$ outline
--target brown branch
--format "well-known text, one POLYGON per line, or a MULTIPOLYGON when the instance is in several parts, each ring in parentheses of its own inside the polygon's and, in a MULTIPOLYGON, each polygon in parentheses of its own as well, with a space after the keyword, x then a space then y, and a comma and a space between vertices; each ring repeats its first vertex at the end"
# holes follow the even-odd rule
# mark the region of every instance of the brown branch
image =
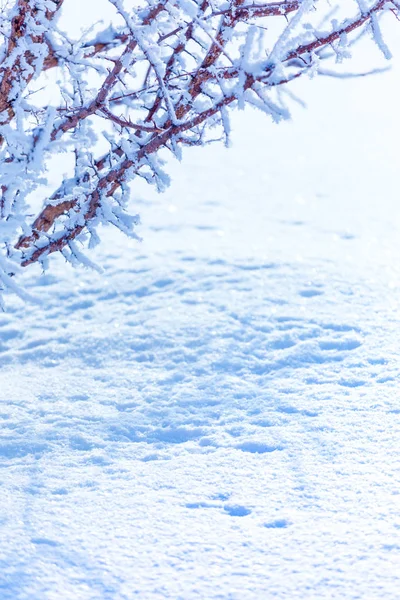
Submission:
MULTIPOLYGON (((255 5, 250 5, 240 6, 239 2, 232 7, 223 11, 212 13, 207 19, 217 16, 223 15, 226 17, 225 28, 231 20, 231 27, 234 27, 248 18, 256 17, 259 18, 275 16, 285 16, 299 9, 299 0, 287 1, 255 5)), ((215 63, 221 52, 217 55, 217 50, 225 44, 219 44, 216 47, 205 61, 209 63, 208 66, 215 63), (214 55, 214 60, 210 57, 214 55)), ((192 86, 196 87, 196 75, 203 79, 205 72, 201 65, 195 72, 186 73, 193 78, 192 86)), ((116 96, 110 99, 111 102, 118 102, 131 96, 135 96, 138 92, 133 92, 116 96)), ((166 35, 158 41, 163 41, 169 37, 181 31, 181 27, 166 35)), ((179 79, 185 75, 180 75, 168 79, 168 81, 179 79)), ((157 97, 157 108, 161 105, 162 97, 157 97)), ((179 49, 179 53, 183 52, 185 48, 179 49)), ((152 119, 155 112, 152 108, 152 119)))
MULTIPOLYGON (((1 125, 7 124, 14 118, 15 114, 13 108, 13 104, 15 100, 14 85, 17 80, 21 86, 20 93, 27 86, 34 76, 34 71, 33 64, 36 58, 28 49, 22 55, 17 53, 16 58, 11 62, 12 56, 18 45, 20 39, 27 35, 26 30, 28 18, 34 18, 38 15, 38 10, 32 0, 18 0, 17 5, 18 9, 11 23, 11 32, 6 53, 2 64, 12 63, 0 68, 0 114, 6 113, 6 117, 2 116, 1 125), (26 73, 26 65, 22 65, 22 60, 31 67, 31 73, 26 73)), ((53 0, 55 8, 46 10, 46 17, 49 21, 54 17, 63 4, 64 0, 53 0)), ((29 35, 33 43, 46 43, 44 34, 38 35, 29 35)))
MULTIPOLYGON (((85 60, 96 57, 102 53, 115 48, 126 43, 128 39, 128 34, 116 33, 115 37, 110 42, 99 42, 92 45, 87 45, 88 52, 84 53, 83 57, 85 60)), ((49 52, 47 57, 44 59, 43 70, 48 70, 60 66, 66 59, 58 57, 54 49, 49 46, 49 52)))
POLYGON ((322 47, 330 45, 341 38, 345 34, 349 34, 363 25, 370 20, 373 15, 383 10, 386 4, 395 4, 388 0, 379 0, 376 4, 363 14, 357 19, 351 22, 346 26, 334 31, 327 35, 316 39, 312 42, 300 46, 288 54, 285 61, 289 61, 304 54, 308 54, 317 50, 322 47))
MULTIPOLYGON (((141 160, 146 156, 154 153, 167 144, 169 140, 200 124, 219 112, 224 108, 238 99, 233 94, 226 97, 215 106, 199 114, 194 118, 179 125, 172 126, 167 130, 154 137, 138 151, 135 162, 130 158, 125 158, 120 165, 111 170, 103 177, 99 181, 95 189, 89 197, 88 207, 83 216, 84 224, 80 224, 67 231, 57 240, 50 240, 47 245, 37 248, 30 257, 23 260, 20 264, 24 267, 36 262, 43 256, 59 251, 78 236, 85 228, 87 223, 95 217, 101 204, 102 194, 111 197, 124 181, 129 170, 136 165, 139 170, 141 160)), ((47 231, 53 224, 55 219, 66 211, 77 207, 78 203, 76 199, 53 207, 47 206, 40 216, 41 222, 37 219, 35 223, 39 226, 45 226, 47 231), (53 223, 49 221, 54 217, 53 223)), ((21 238, 17 245, 18 248, 27 248, 33 240, 37 240, 39 236, 35 232, 32 236, 21 238)), ((255 83, 256 79, 248 74, 244 87, 247 91, 255 83)), ((274 83, 274 85, 282 85, 288 82, 287 78, 274 83)))
POLYGON ((222 11, 214 12, 212 16, 227 15, 231 15, 238 21, 246 20, 250 18, 257 17, 284 16, 298 9, 300 5, 298 0, 291 1, 286 1, 264 4, 266 5, 256 5, 258 4, 239 6, 241 7, 230 8, 222 11))
MULTIPOLYGON (((72 115, 67 117, 63 122, 55 127, 52 132, 50 138, 52 142, 57 139, 60 133, 64 133, 76 127, 79 122, 94 114, 99 110, 103 109, 110 92, 117 82, 120 74, 126 67, 127 58, 133 53, 137 45, 137 41, 133 37, 127 36, 128 43, 119 59, 116 60, 113 68, 109 73, 102 84, 96 97, 88 106, 83 107, 72 115)), ((164 3, 160 3, 149 10, 146 16, 143 20, 143 25, 148 25, 161 12, 165 9, 164 3)))
MULTIPOLYGON (((179 56, 185 49, 188 42, 192 39, 194 27, 194 23, 193 21, 189 24, 185 34, 185 42, 180 42, 175 46, 171 55, 166 65, 164 80, 164 84, 167 85, 168 80, 169 80, 179 56)), ((154 102, 145 119, 145 122, 149 122, 152 121, 155 114, 159 108, 162 102, 162 96, 159 92, 154 102)), ((200 8, 201 12, 205 13, 205 11, 208 6, 208 0, 204 0, 200 8)))
POLYGON ((103 107, 100 110, 106 117, 115 123, 123 128, 129 128, 138 131, 157 133, 161 132, 161 129, 154 127, 147 126, 131 122, 116 116, 108 109, 103 107))
MULTIPOLYGON (((203 91, 204 84, 210 81, 218 82, 218 78, 231 79, 239 75, 238 69, 229 67, 221 67, 217 77, 215 65, 224 50, 226 28, 232 29, 241 19, 286 14, 299 8, 299 2, 279 2, 275 4, 243 6, 239 0, 234 7, 220 13, 222 19, 217 33, 198 69, 191 74, 191 81, 187 91, 192 101, 183 100, 174 108, 180 123, 176 125, 167 120, 162 131, 148 127, 154 134, 137 152, 135 159, 126 157, 121 147, 114 149, 113 154, 121 158, 121 162, 99 178, 84 207, 79 207, 78 200, 70 200, 45 207, 33 224, 31 236, 22 236, 15 247, 29 249, 40 237, 41 232, 47 232, 60 216, 72 210, 83 211, 79 223, 59 234, 58 239, 49 240, 21 261, 25 267, 44 256, 60 250, 79 235, 96 215, 103 196, 110 197, 122 185, 129 171, 135 169, 138 173, 143 159, 169 144, 173 140, 183 143, 188 143, 181 135, 203 123, 237 100, 237 96, 233 93, 224 97, 212 107, 184 121, 184 117, 190 112, 192 103, 203 91)), ((342 35, 351 33, 366 24, 374 14, 380 12, 389 4, 388 0, 380 0, 365 13, 336 30, 309 43, 300 45, 285 56, 284 63, 307 55, 331 44, 339 39, 342 35)), ((243 89, 248 91, 257 81, 270 87, 282 85, 301 75, 310 65, 306 60, 297 72, 286 78, 275 81, 270 77, 274 71, 274 65, 266 65, 264 72, 257 76, 246 74, 243 89)), ((178 43, 167 62, 164 83, 170 82, 174 64, 179 54, 184 51, 186 45, 192 39, 193 29, 189 24, 185 36, 185 42, 178 43)), ((140 127, 117 117, 105 107, 97 107, 109 118, 119 125, 136 129, 140 132, 140 127)), ((152 119, 160 106, 162 99, 159 94, 149 110, 146 120, 152 119)), ((98 173, 107 166, 108 154, 94 163, 98 173)), ((83 112, 74 124, 85 117, 83 112)), ((176 77, 188 77, 187 72, 176 77)), ((72 128, 68 126, 65 131, 72 128)))
POLYGON ((109 94, 113 87, 117 82, 120 74, 124 67, 124 64, 126 60, 133 52, 137 45, 135 40, 131 39, 127 45, 120 58, 116 60, 113 68, 108 74, 100 88, 96 98, 87 106, 83 107, 72 115, 66 117, 64 121, 55 127, 51 133, 50 140, 53 141, 57 139, 60 133, 64 133, 76 127, 80 121, 81 121, 92 115, 102 108, 109 94))

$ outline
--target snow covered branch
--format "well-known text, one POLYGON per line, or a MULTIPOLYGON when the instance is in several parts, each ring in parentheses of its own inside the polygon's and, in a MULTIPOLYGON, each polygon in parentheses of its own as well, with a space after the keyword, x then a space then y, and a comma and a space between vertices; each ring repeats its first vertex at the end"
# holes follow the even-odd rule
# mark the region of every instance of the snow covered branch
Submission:
POLYGON ((1 286, 17 289, 12 278, 20 267, 39 262, 45 267, 49 254, 60 252, 72 263, 87 262, 76 242, 95 244, 99 241, 97 229, 100 224, 111 224, 135 238, 136 217, 129 214, 129 183, 139 176, 163 191, 169 179, 163 168, 165 151, 180 158, 183 145, 202 145, 215 138, 215 130, 220 131, 219 138, 229 143, 229 117, 231 109, 251 104, 277 121, 290 116, 282 91, 295 79, 305 74, 318 74, 321 63, 349 57, 352 45, 363 34, 369 34, 387 59, 391 56, 380 29, 380 18, 385 12, 399 17, 400 3, 392 0, 342 0, 333 19, 331 6, 323 0, 283 0, 279 2, 248 2, 241 0, 149 0, 138 3, 131 0, 108 0, 116 18, 106 29, 76 41, 61 28, 59 18, 68 0, 19 0, 0 14, 3 42, 0 63, 0 158, 1 162, 0 237, 3 249, 0 258, 1 286), (58 187, 44 201, 35 218, 30 220, 40 191, 48 186, 47 175, 51 159, 63 153, 68 173, 58 187))

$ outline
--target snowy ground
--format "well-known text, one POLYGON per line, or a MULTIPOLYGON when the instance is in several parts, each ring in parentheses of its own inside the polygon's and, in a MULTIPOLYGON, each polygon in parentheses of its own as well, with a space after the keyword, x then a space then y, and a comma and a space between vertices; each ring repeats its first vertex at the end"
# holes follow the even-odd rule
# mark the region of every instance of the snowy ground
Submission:
POLYGON ((275 126, 252 113, 236 115, 233 149, 211 148, 187 152, 182 165, 172 164, 173 185, 163 197, 138 188, 137 206, 143 221, 141 246, 110 233, 96 259, 105 266, 105 275, 70 268, 57 258, 43 277, 33 270, 27 276, 27 286, 43 300, 40 307, 9 300, 9 311, 0 317, 0 600, 13 600, 250 599, 398 599, 400 586, 400 487, 399 310, 400 268, 398 175, 399 103, 398 70, 378 78, 355 81, 306 81, 301 88, 308 98, 308 110, 295 108, 293 122, 275 126))

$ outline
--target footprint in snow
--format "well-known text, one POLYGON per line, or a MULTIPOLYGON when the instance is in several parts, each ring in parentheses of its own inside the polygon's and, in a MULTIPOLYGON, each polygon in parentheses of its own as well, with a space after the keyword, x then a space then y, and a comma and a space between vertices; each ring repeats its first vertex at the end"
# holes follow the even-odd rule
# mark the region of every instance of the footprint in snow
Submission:
POLYGON ((264 524, 264 527, 270 529, 280 529, 287 528, 290 524, 290 522, 286 519, 277 519, 270 522, 264 524))
POLYGON ((223 507, 225 512, 229 515, 233 517, 244 517, 250 515, 252 511, 244 506, 240 505, 226 505, 223 507))
POLYGON ((318 296, 323 295, 324 292, 318 289, 309 288, 309 289, 300 290, 299 295, 305 298, 310 298, 318 296))

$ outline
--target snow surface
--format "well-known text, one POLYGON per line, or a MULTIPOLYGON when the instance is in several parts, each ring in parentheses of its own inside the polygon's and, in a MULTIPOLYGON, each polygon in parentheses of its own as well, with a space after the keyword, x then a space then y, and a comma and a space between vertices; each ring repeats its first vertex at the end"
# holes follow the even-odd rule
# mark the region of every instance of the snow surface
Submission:
POLYGON ((45 276, 34 268, 26 274, 26 286, 42 300, 38 307, 9 298, 9 311, 0 316, 0 600, 263 599, 398 599, 400 586, 400 486, 399 313, 400 268, 398 176, 399 99, 398 68, 383 76, 346 82, 321 79, 299 83, 296 89, 308 97, 308 109, 295 108, 293 122, 275 126, 252 112, 236 115, 232 150, 217 146, 187 151, 182 164, 171 163, 173 185, 162 197, 143 187, 135 187, 137 207, 142 216, 142 245, 108 231, 108 242, 92 255, 105 268, 105 275, 73 269, 56 258, 45 276))

